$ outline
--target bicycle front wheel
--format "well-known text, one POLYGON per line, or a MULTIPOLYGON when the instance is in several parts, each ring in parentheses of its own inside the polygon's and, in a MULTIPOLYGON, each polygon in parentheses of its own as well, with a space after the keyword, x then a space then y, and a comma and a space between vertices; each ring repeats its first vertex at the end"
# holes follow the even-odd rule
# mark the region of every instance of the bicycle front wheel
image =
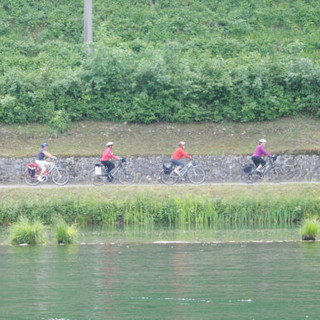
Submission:
POLYGON ((121 184, 128 185, 133 184, 135 178, 134 175, 133 170, 132 172, 129 168, 123 167, 124 168, 120 169, 118 173, 119 177, 119 181, 121 184))
POLYGON ((163 171, 162 170, 160 178, 163 183, 168 185, 172 185, 176 183, 179 177, 174 171, 170 171, 172 172, 169 174, 167 174, 163 171))
POLYGON ((199 166, 192 166, 187 172, 187 176, 190 182, 194 184, 200 184, 204 182, 205 178, 205 172, 203 168, 199 166))
POLYGON ((38 176, 36 175, 32 176, 28 173, 28 169, 26 169, 24 173, 24 179, 25 183, 31 186, 35 186, 39 184, 40 182, 37 178, 38 176))
POLYGON ((285 173, 284 169, 280 166, 278 165, 274 165, 274 167, 270 169, 269 173, 268 171, 268 176, 271 181, 275 182, 279 182, 284 180, 285 173))
POLYGON ((57 185, 62 186, 69 182, 69 174, 67 170, 62 168, 58 168, 58 167, 54 169, 53 169, 51 173, 51 175, 53 182, 57 185))

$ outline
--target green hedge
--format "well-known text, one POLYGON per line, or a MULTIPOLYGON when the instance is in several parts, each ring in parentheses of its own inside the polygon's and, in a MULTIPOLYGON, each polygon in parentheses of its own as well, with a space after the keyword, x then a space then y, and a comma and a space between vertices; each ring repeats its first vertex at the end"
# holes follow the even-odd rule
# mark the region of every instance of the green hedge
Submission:
POLYGON ((0 123, 13 123, 48 122, 55 117, 52 127, 62 131, 66 123, 60 124, 61 115, 68 120, 90 119, 147 123, 163 121, 177 122, 233 120, 245 122, 267 120, 304 113, 319 116, 320 96, 319 86, 320 82, 319 52, 320 44, 317 27, 320 23, 320 8, 316 1, 286 0, 275 3, 266 0, 244 1, 192 0, 182 3, 178 0, 156 1, 156 11, 152 10, 148 1, 142 0, 128 1, 124 0, 94 1, 94 46, 92 55, 86 55, 86 48, 82 43, 82 2, 75 0, 29 0, 0 0, 0 123))

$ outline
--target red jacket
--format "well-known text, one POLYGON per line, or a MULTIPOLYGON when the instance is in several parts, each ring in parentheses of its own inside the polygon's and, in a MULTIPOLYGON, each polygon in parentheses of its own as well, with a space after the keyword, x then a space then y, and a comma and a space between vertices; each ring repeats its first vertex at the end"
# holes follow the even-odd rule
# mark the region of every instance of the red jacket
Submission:
POLYGON ((108 147, 104 152, 103 157, 102 155, 101 161, 107 161, 111 158, 114 158, 115 160, 119 160, 119 158, 113 155, 112 150, 112 148, 108 147))
POLYGON ((185 157, 189 159, 191 158, 191 156, 185 153, 183 148, 182 147, 178 147, 174 152, 172 156, 171 155, 171 159, 178 160, 179 160, 183 157, 185 157))

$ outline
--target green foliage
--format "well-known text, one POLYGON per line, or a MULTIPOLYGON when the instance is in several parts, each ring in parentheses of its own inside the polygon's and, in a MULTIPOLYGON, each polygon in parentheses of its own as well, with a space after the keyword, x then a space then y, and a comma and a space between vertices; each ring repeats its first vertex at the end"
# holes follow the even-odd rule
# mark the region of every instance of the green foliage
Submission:
POLYGON ((28 218, 21 216, 11 227, 11 232, 10 243, 14 245, 24 244, 28 244, 32 245, 39 244, 43 243, 45 238, 45 229, 42 223, 36 220, 32 222, 28 220, 28 218))
POLYGON ((0 209, 0 224, 12 223, 19 220, 21 215, 35 221, 41 221, 46 224, 55 224, 55 216, 60 216, 66 223, 62 222, 61 233, 67 233, 67 223, 92 224, 165 224, 198 224, 205 225, 248 226, 283 225, 296 223, 310 215, 318 216, 320 211, 320 200, 303 200, 299 199, 270 201, 266 199, 262 200, 239 199, 235 201, 227 201, 204 199, 185 199, 177 197, 167 197, 163 200, 145 196, 138 196, 132 200, 92 201, 88 200, 78 201, 70 199, 50 200, 15 204, 1 204, 0 209))
POLYGON ((69 116, 66 111, 62 110, 58 110, 54 112, 54 116, 52 118, 49 122, 49 125, 52 130, 57 134, 60 134, 65 132, 69 129, 70 121, 69 116))
POLYGON ((59 216, 54 223, 55 236, 59 244, 69 244, 74 243, 77 238, 78 234, 78 230, 74 223, 70 226, 60 217, 59 216))
POLYGON ((86 46, 82 44, 83 20, 83 3, 75 0, 0 1, 0 123, 47 123, 58 132, 66 131, 69 121, 88 119, 149 123, 162 121, 171 122, 212 121, 232 120, 245 122, 267 120, 304 113, 320 117, 320 97, 319 84, 320 80, 318 26, 320 22, 320 7, 316 1, 287 0, 274 2, 268 0, 246 1, 195 0, 189 1, 171 0, 155 1, 155 11, 148 1, 111 0, 107 2, 100 0, 94 1, 94 42, 92 55, 86 54, 86 46))
POLYGON ((302 221, 300 232, 301 235, 303 240, 315 240, 317 237, 319 233, 320 224, 318 218, 316 217, 314 218, 307 218, 302 221))

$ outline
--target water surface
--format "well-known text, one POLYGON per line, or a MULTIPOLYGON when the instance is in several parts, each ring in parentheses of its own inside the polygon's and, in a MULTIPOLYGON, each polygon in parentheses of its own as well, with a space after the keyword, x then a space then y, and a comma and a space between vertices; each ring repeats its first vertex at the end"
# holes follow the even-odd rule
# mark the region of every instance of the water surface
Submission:
POLYGON ((4 244, 0 246, 0 319, 68 319, 72 320, 91 319, 264 319, 319 319, 320 248, 318 243, 300 242, 296 229, 243 230, 214 230, 202 229, 176 230, 163 228, 146 230, 141 229, 125 230, 102 228, 84 232, 78 242, 87 243, 68 246, 60 246, 53 244, 42 246, 15 247, 4 244), (152 243, 159 240, 171 241, 186 240, 190 243, 152 243), (276 242, 259 242, 263 239, 276 242), (283 240, 290 240, 290 242, 278 242, 283 240))

